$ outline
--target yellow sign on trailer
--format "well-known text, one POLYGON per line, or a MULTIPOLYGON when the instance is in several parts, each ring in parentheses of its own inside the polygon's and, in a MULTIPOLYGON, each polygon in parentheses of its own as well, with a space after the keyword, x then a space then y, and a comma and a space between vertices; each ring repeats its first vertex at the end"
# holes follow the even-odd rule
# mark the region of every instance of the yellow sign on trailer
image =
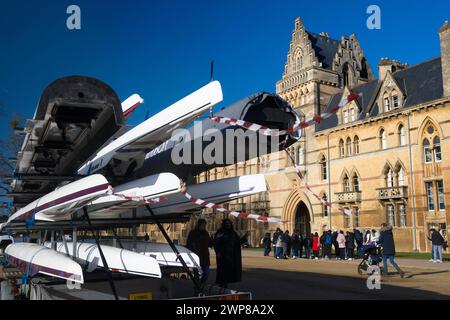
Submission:
POLYGON ((152 292, 145 292, 141 293, 137 293, 129 294, 128 299, 129 300, 153 300, 153 296, 152 292))

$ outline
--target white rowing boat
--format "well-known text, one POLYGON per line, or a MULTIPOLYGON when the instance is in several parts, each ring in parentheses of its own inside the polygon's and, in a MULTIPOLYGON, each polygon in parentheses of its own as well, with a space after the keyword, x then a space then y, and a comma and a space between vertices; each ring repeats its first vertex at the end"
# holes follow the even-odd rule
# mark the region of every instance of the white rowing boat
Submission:
POLYGON ((125 210, 136 208, 152 201, 157 201, 161 198, 180 191, 181 187, 181 183, 177 176, 170 173, 162 173, 160 174, 154 175, 137 180, 118 186, 114 188, 113 194, 104 196, 97 199, 88 204, 87 209, 92 219, 99 218, 105 219, 111 217, 115 217, 117 212, 121 212, 125 210))
POLYGON ((220 82, 214 81, 163 110, 127 132, 101 149, 77 171, 79 175, 87 175, 98 171, 110 164, 112 159, 120 160, 124 162, 124 168, 119 165, 113 165, 114 169, 124 174, 128 168, 130 158, 138 162, 138 167, 143 163, 146 152, 171 137, 172 132, 189 124, 197 117, 215 105, 222 101, 223 97, 220 82))
POLYGON ((138 106, 144 102, 144 101, 138 94, 134 94, 128 98, 124 101, 122 103, 123 118, 126 119, 131 115, 138 106))
POLYGON ((111 188, 107 180, 101 175, 97 174, 79 180, 63 186, 32 202, 12 215, 8 220, 6 224, 1 225, 1 228, 13 221, 24 221, 32 219, 46 221, 67 220, 71 214, 78 210, 96 198, 107 194, 111 192, 111 188))
MULTIPOLYGON (((115 241, 115 246, 119 248, 121 243, 123 248, 129 250, 148 256, 155 258, 160 266, 182 267, 181 263, 168 243, 156 243, 143 241, 121 240, 119 245, 119 241, 115 241)), ((194 253, 185 247, 176 244, 176 247, 188 267, 193 268, 201 269, 199 257, 194 253)), ((114 246, 114 240, 101 240, 101 242, 111 246, 114 246)))
POLYGON ((51 249, 36 244, 28 243, 12 243, 5 249, 5 253, 10 264, 18 268, 26 274, 32 277, 39 273, 79 283, 84 283, 83 272, 81 266, 68 257, 51 249))
MULTIPOLYGON (((267 187, 264 175, 263 174, 252 175, 236 177, 202 183, 188 186, 186 191, 191 195, 209 202, 217 203, 221 203, 267 191, 267 187)), ((191 211, 196 209, 200 209, 200 207, 187 199, 183 193, 177 193, 168 196, 166 201, 150 205, 153 211, 157 215, 162 215, 174 213, 181 213, 191 211)), ((139 217, 140 215, 148 216, 147 209, 140 207, 137 212, 139 217)))
MULTIPOLYGON (((159 265, 155 258, 127 250, 104 245, 100 245, 109 268, 113 272, 117 272, 149 277, 161 278, 161 270, 159 265)), ((80 262, 84 267, 91 271, 97 267, 103 267, 103 263, 98 248, 96 244, 76 242, 76 260, 80 262)), ((73 257, 73 242, 67 242, 66 245, 62 242, 58 242, 56 245, 56 251, 73 257)), ((51 243, 47 241, 44 245, 47 247, 51 247, 51 243)))

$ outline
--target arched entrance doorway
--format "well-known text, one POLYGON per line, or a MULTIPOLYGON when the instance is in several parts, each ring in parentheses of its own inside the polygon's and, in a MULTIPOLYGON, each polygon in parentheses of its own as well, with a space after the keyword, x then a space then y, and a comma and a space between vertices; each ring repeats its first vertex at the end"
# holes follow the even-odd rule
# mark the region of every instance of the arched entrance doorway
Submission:
POLYGON ((298 205, 296 210, 295 219, 295 229, 299 230, 301 235, 309 235, 311 232, 311 223, 309 210, 303 201, 301 201, 298 205))

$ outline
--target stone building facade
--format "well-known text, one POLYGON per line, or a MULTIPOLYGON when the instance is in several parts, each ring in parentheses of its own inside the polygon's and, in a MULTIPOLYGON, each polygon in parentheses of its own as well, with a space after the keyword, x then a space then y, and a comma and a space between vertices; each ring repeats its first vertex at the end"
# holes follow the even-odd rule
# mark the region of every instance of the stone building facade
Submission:
MULTIPOLYGON (((356 35, 342 36, 340 40, 331 39, 327 33, 316 34, 306 30, 299 17, 295 23, 282 78, 276 85, 276 92, 293 105, 300 115, 307 118, 333 108, 349 91, 362 93, 362 97, 343 108, 334 116, 304 130, 301 139, 288 150, 292 155, 315 193, 341 207, 350 209, 351 215, 346 215, 336 208, 330 209, 306 192, 294 170, 294 165, 284 151, 235 165, 206 172, 197 177, 198 182, 245 174, 264 173, 269 187, 268 192, 225 204, 231 209, 249 211, 281 217, 290 222, 279 227, 289 230, 298 229, 303 233, 320 232, 325 229, 378 229, 384 221, 393 226, 398 251, 430 251, 430 244, 426 238, 430 227, 439 227, 446 236, 450 211, 450 181, 448 177, 450 165, 450 25, 447 21, 439 31, 442 56, 411 66, 389 59, 382 59, 378 67, 379 78, 375 79, 356 35)), ((215 232, 223 216, 206 210, 184 225, 172 226, 172 236, 183 243, 188 231, 200 215, 210 220, 210 231, 215 232)), ((241 220, 236 222, 239 232, 249 231, 251 245, 257 246, 265 232, 272 232, 279 226, 241 220)))

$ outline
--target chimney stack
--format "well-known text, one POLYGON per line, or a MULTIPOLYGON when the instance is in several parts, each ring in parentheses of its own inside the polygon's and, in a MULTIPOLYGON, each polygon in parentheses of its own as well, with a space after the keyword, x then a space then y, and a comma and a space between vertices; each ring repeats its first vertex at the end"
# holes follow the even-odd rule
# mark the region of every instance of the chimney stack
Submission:
POLYGON ((380 80, 384 80, 388 72, 394 73, 394 72, 408 68, 408 65, 400 62, 399 61, 387 58, 382 58, 378 66, 379 78, 380 80))
POLYGON ((444 97, 450 96, 450 24, 447 20, 439 30, 440 39, 441 55, 442 70, 443 82, 443 87, 444 97))

